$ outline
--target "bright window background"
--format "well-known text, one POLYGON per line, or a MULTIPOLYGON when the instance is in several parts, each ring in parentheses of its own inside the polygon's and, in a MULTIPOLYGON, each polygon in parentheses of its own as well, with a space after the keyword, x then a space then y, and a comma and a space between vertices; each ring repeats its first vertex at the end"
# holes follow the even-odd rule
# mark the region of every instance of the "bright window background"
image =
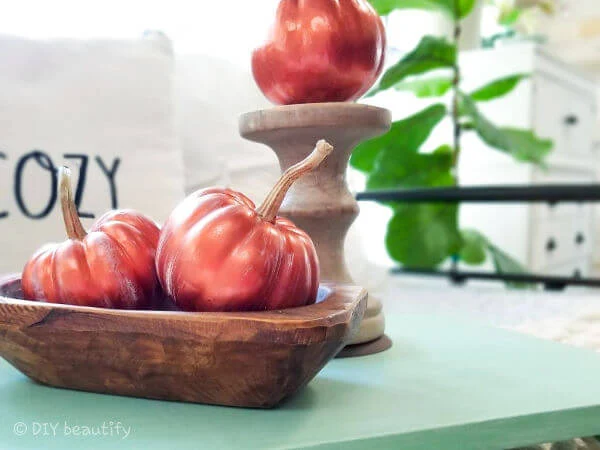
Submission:
MULTIPOLYGON (((180 54, 203 54, 221 58, 240 66, 249 67, 251 50, 263 40, 273 20, 279 0, 185 0, 154 1, 150 0, 15 0, 4 3, 0 17, 0 29, 2 33, 38 39, 51 38, 136 38, 147 30, 161 30, 172 40, 176 52, 180 54)), ((424 33, 438 34, 445 31, 441 25, 443 18, 424 11, 404 11, 390 18, 390 32, 388 42, 392 48, 388 56, 389 64, 414 46, 424 33)), ((362 245, 370 249, 365 255, 370 261, 385 265, 390 263, 383 245, 383 238, 389 213, 386 208, 373 204, 362 204, 363 214, 354 231, 361 236, 362 245)), ((350 178, 353 190, 364 189, 364 177, 354 171, 350 178)), ((394 111, 395 118, 400 118, 411 111, 394 111)))
MULTIPOLYGON (((158 30, 164 32, 172 41, 176 52, 180 54, 203 54, 223 59, 243 67, 249 67, 251 50, 264 39, 273 20, 279 0, 185 0, 154 1, 150 0, 15 0, 4 3, 0 17, 0 29, 2 33, 38 39, 51 38, 134 38, 140 36, 147 30, 158 30)), ((451 35, 451 26, 442 14, 416 10, 404 11, 393 13, 387 20, 389 50, 387 64, 395 62, 402 54, 412 49, 424 34, 451 35)), ((387 208, 371 203, 365 203, 361 205, 363 213, 355 228, 355 233, 360 234, 363 246, 369 250, 364 253, 367 260, 384 265, 391 264, 382 242, 390 214, 387 208)), ((404 100, 390 98, 390 104, 377 103, 392 110, 396 120, 417 110, 404 100)), ((353 190, 363 190, 365 177, 353 171, 349 176, 353 190)))
MULTIPOLYGON (((181 0, 160 1, 126 0, 14 0, 3 4, 0 16, 0 29, 2 33, 35 38, 65 37, 74 38, 90 38, 101 37, 122 38, 135 37, 147 30, 159 30, 164 32, 173 40, 176 50, 183 53, 203 53, 215 56, 220 56, 237 63, 247 63, 250 50, 264 38, 273 20, 278 0, 198 0, 194 2, 181 0)), ((407 51, 414 47, 423 34, 450 34, 449 25, 443 15, 428 11, 404 10, 391 14, 388 41, 392 47, 401 51, 407 51)))
POLYGON ((71 38, 126 38, 140 36, 145 30, 161 30, 173 40, 176 51, 182 53, 201 53, 213 56, 220 56, 233 62, 248 65, 250 51, 266 34, 273 19, 277 0, 236 0, 232 1, 210 0, 185 1, 179 0, 160 1, 122 0, 85 1, 81 0, 15 0, 3 3, 0 19, 0 29, 3 34, 10 34, 34 38, 66 37, 71 38))

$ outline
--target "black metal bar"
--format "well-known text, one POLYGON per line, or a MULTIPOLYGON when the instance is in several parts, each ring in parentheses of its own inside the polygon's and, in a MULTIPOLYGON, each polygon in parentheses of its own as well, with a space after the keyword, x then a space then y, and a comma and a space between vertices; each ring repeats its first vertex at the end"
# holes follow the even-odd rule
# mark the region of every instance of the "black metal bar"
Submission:
POLYGON ((600 184, 583 184, 579 185, 494 186, 460 187, 386 190, 361 192, 357 194, 357 200, 366 201, 390 201, 413 202, 543 202, 547 203, 570 202, 600 202, 600 184))
POLYGON ((514 274, 483 272, 471 271, 439 270, 404 268, 392 268, 391 273, 400 273, 451 278, 453 282, 460 284, 465 282, 469 279, 487 280, 529 284, 544 284, 545 288, 549 290, 563 290, 567 285, 575 286, 600 287, 600 279, 556 276, 548 276, 537 274, 514 274))
MULTIPOLYGON (((545 185, 483 186, 385 190, 362 192, 357 194, 356 198, 360 201, 380 201, 384 202, 395 201, 408 203, 429 202, 449 203, 478 202, 496 203, 505 202, 536 202, 553 204, 561 202, 600 202, 600 184, 560 185, 545 185)), ((514 274, 468 271, 459 271, 454 267, 448 271, 439 270, 400 268, 391 269, 393 273, 402 273, 429 276, 446 277, 458 284, 464 283, 469 279, 474 279, 529 284, 543 284, 548 290, 561 290, 570 285, 575 286, 600 287, 600 279, 559 276, 547 276, 540 274, 514 274)))

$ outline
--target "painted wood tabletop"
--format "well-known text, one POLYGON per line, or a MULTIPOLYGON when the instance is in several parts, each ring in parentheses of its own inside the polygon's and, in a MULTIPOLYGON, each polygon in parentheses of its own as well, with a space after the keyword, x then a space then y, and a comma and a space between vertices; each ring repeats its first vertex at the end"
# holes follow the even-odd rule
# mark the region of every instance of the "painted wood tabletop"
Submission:
POLYGON ((143 448, 147 450, 163 448, 193 449, 244 448, 338 448, 344 442, 344 449, 499 449, 600 433, 600 356, 592 352, 536 339, 447 316, 388 315, 387 331, 395 345, 387 352, 362 358, 334 360, 297 396, 276 410, 250 410, 128 398, 55 389, 34 384, 3 361, 0 365, 0 448, 63 449, 87 447, 98 449, 143 448), (84 437, 84 427, 101 435, 84 437))

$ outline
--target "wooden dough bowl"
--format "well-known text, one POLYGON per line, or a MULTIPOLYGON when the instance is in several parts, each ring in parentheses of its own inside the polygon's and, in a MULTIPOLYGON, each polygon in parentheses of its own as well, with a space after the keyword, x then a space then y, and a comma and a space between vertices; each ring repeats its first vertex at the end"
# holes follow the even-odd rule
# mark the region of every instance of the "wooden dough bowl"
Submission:
POLYGON ((366 306, 366 291, 356 285, 324 284, 320 287, 318 303, 309 306, 276 311, 236 313, 194 313, 175 311, 127 311, 53 304, 23 300, 18 276, 0 279, 0 355, 27 376, 38 382, 57 387, 104 393, 159 399, 245 407, 270 408, 301 389, 343 348, 358 328, 366 306))

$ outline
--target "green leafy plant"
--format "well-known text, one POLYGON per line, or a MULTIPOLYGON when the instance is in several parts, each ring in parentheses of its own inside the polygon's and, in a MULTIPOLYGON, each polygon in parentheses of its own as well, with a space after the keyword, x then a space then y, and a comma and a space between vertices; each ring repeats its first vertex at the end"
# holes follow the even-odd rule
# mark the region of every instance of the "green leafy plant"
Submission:
MULTIPOLYGON (((437 103, 403 119, 393 122, 390 131, 386 134, 363 143, 353 153, 350 164, 367 175, 367 189, 372 190, 403 188, 446 187, 458 185, 457 168, 461 151, 461 136, 467 132, 474 132, 488 145, 513 157, 516 161, 542 165, 552 146, 552 142, 538 137, 530 130, 496 126, 480 112, 477 104, 493 100, 509 94, 528 74, 516 74, 494 80, 470 93, 461 90, 461 73, 458 61, 458 43, 461 33, 460 22, 472 9, 476 0, 371 0, 373 5, 382 16, 397 9, 414 8, 438 10, 450 16, 454 23, 454 39, 451 43, 440 37, 424 36, 415 49, 408 53, 385 72, 378 83, 366 96, 371 96, 390 89, 409 91, 422 98, 436 98, 452 92, 451 106, 437 103), (433 149, 423 149, 425 142, 435 128, 449 115, 453 124, 452 143, 433 149)), ((482 264, 490 257, 498 273, 516 273, 524 271, 524 267, 476 230, 460 229, 458 217, 459 205, 444 203, 388 203, 394 213, 388 225, 385 243, 389 255, 405 267, 432 268, 450 259, 472 265, 482 264)))

